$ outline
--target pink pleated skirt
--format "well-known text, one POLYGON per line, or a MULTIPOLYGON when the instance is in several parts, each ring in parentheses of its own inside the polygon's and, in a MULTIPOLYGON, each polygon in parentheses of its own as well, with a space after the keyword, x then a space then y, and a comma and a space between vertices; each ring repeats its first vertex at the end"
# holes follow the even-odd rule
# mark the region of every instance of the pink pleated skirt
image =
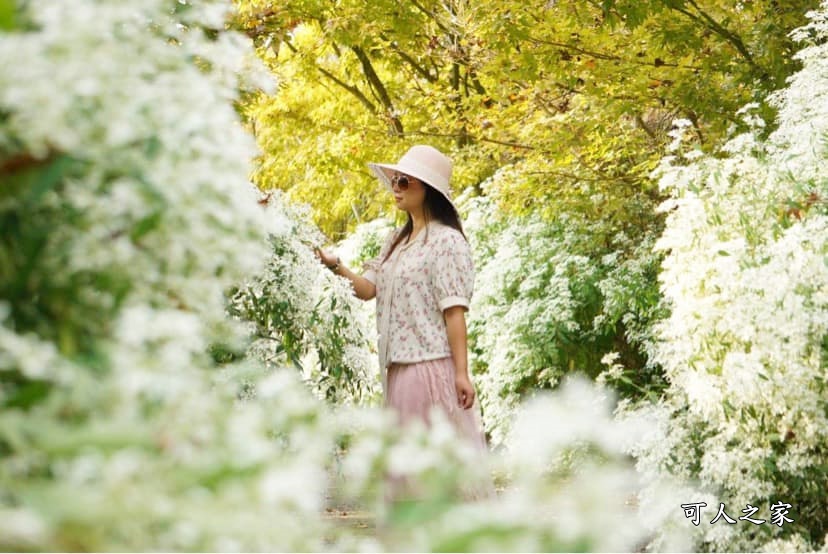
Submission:
MULTIPOLYGON (((454 383, 455 365, 451 356, 443 358, 408 364, 393 363, 388 369, 386 405, 396 413, 400 424, 404 426, 416 419, 430 426, 429 413, 433 406, 437 406, 454 426, 459 436, 469 442, 479 453, 482 459, 489 452, 483 428, 480 404, 476 396, 472 408, 464 409, 459 405, 454 383)), ((470 500, 485 498, 494 494, 493 483, 479 484, 464 493, 465 499, 470 500)))
POLYGON ((395 411, 401 424, 405 425, 415 418, 429 425, 429 412, 433 406, 437 405, 454 425, 460 436, 467 439, 481 450, 487 450, 485 436, 483 432, 480 405, 476 397, 472 407, 466 410, 459 406, 454 382, 455 366, 451 357, 408 364, 394 363, 388 368, 386 405, 395 411))

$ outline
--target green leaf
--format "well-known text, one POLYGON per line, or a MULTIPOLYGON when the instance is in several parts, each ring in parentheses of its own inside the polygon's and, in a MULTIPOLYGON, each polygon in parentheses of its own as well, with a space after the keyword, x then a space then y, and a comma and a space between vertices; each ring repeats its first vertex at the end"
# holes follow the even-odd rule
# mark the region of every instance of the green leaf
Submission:
POLYGON ((62 154, 52 161, 37 175, 32 186, 26 196, 26 202, 30 204, 36 204, 44 194, 51 190, 61 182, 73 162, 72 158, 62 154))
POLYGON ((64 155, 53 155, 40 159, 25 154, 3 161, 3 170, 0 176, 5 184, 0 190, 0 198, 12 198, 29 206, 36 204, 44 194, 57 186, 69 170, 74 161, 71 157, 64 155))
POLYGON ((140 220, 135 224, 130 233, 130 236, 133 241, 137 241, 142 237, 153 230, 158 227, 162 219, 163 212, 158 210, 140 220))
POLYGON ((6 397, 2 407, 6 408, 18 408, 26 410, 39 402, 47 396, 52 387, 49 382, 38 380, 24 382, 16 386, 7 387, 6 397))

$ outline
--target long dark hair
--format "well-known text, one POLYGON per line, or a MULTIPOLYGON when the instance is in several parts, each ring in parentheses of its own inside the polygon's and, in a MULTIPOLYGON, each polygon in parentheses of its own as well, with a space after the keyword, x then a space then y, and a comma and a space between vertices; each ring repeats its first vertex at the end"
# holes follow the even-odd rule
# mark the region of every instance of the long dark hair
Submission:
MULTIPOLYGON (((437 220, 459 231, 466 241, 468 241, 463 230, 459 215, 447 198, 434 188, 423 181, 425 190, 424 205, 424 216, 426 225, 433 219, 437 220)), ((392 243, 387 254, 382 261, 385 262, 390 256, 401 241, 412 233, 413 229, 413 221, 409 212, 406 222, 392 243)), ((425 228, 426 234, 429 229, 425 228)))

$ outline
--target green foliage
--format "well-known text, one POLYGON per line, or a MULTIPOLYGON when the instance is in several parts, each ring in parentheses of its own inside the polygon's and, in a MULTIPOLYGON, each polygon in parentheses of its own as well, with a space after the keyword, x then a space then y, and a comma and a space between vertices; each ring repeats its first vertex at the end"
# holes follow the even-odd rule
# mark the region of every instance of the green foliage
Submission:
POLYGON ((265 154, 255 178, 260 187, 287 189, 294 198, 310 203, 323 232, 339 237, 389 206, 365 170, 366 161, 394 159, 412 143, 427 141, 448 151, 457 161, 456 190, 474 187, 501 167, 520 162, 527 166, 521 177, 505 190, 491 191, 509 211, 563 202, 585 184, 608 193, 627 184, 644 190, 674 117, 688 117, 702 146, 713 147, 736 120, 730 113, 781 85, 796 66, 787 32, 802 22, 809 2, 801 0, 781 11, 771 0, 729 5, 673 1, 584 3, 576 0, 530 3, 501 0, 483 5, 460 0, 401 3, 351 0, 334 4, 294 0, 277 5, 253 0, 236 0, 239 12, 236 24, 255 39, 261 55, 280 81, 277 93, 250 101, 245 110, 265 154))

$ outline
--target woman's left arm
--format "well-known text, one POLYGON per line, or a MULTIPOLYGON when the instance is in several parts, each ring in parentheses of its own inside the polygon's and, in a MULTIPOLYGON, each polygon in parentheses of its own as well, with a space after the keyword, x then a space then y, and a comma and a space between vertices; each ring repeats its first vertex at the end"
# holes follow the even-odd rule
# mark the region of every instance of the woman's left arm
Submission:
POLYGON ((459 405, 465 409, 471 408, 474 402, 475 392, 470 380, 468 372, 467 345, 467 332, 464 306, 457 305, 446 308, 443 313, 450 347, 455 368, 455 386, 459 405))

